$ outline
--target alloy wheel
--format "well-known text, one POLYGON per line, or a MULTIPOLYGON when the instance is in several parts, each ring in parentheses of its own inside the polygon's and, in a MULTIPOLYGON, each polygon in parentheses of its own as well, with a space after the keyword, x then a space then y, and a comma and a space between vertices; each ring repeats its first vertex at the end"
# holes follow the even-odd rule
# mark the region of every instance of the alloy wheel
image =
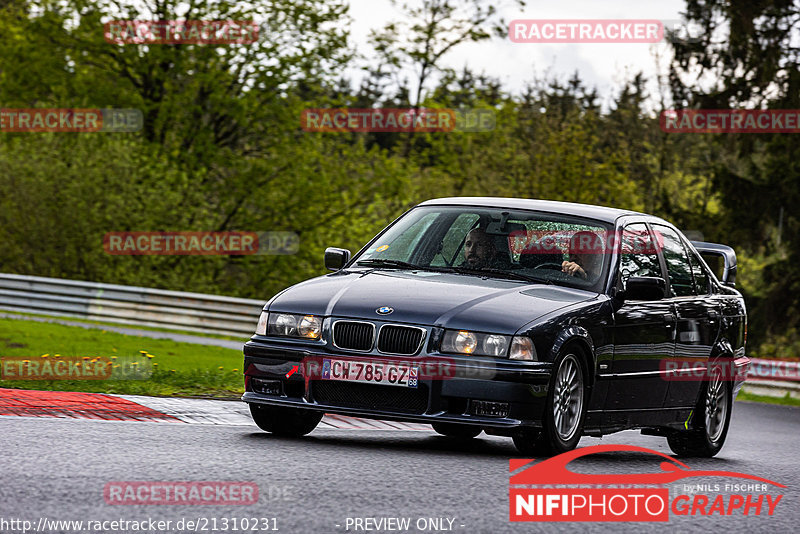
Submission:
POLYGON ((723 381, 722 374, 718 368, 715 371, 708 384, 705 402, 705 425, 707 435, 710 441, 715 442, 718 440, 724 429, 728 408, 728 399, 727 390, 723 381))
POLYGON ((574 354, 568 354, 562 361, 557 373, 553 401, 553 419, 556 431, 562 440, 567 441, 573 437, 579 426, 583 405, 583 380, 581 366, 574 354))

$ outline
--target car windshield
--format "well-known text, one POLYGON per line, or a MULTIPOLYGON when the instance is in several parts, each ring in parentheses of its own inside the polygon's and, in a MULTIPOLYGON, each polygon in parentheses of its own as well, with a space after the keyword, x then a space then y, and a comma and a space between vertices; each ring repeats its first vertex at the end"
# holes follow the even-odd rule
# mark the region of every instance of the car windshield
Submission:
POLYGON ((381 233, 353 259, 351 267, 398 269, 416 269, 459 273, 466 275, 492 277, 529 282, 551 283, 598 291, 606 277, 610 225, 598 221, 556 213, 467 206, 423 206, 412 210, 381 233))

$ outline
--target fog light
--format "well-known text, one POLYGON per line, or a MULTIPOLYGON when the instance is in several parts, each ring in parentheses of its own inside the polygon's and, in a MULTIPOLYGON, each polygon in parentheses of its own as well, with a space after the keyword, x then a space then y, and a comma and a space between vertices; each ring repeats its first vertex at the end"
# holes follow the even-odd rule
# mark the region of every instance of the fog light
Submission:
POLYGON ((507 417, 509 412, 509 403, 486 401, 474 399, 470 401, 470 413, 474 415, 493 417, 507 417))

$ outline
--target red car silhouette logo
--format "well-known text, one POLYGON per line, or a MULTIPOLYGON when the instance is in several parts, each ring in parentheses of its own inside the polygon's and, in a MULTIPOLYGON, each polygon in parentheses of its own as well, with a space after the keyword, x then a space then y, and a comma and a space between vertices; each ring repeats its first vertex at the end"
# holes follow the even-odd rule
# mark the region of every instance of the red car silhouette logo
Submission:
MULTIPOLYGON (((510 477, 510 485, 539 485, 594 484, 598 485, 613 484, 666 484, 687 478, 712 476, 741 478, 770 484, 782 488, 786 486, 762 477, 732 471, 700 470, 692 469, 687 465, 663 453, 642 447, 626 445, 598 445, 573 450, 539 462, 510 477), (637 452, 654 455, 665 459, 660 463, 661 473, 615 474, 595 474, 577 473, 568 469, 566 465, 578 458, 595 454, 608 452, 637 452)), ((511 472, 535 460, 529 459, 515 459, 510 461, 511 472)))

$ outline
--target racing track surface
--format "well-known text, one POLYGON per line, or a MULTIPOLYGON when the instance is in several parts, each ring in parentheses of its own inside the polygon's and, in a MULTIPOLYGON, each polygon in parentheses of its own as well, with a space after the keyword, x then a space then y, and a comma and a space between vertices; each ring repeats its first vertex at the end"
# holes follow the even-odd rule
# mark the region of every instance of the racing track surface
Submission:
MULTIPOLYGON (((161 519, 165 520, 260 517, 276 518, 279 533, 345 532, 346 517, 410 517, 413 532, 420 532, 413 524, 419 518, 451 518, 454 532, 475 533, 505 532, 612 531, 633 532, 661 530, 719 532, 793 532, 800 523, 800 469, 797 458, 800 429, 800 409, 737 402, 726 446, 717 459, 685 461, 691 468, 736 471, 761 476, 786 485, 787 489, 771 488, 770 493, 784 493, 773 517, 672 517, 669 523, 584 523, 567 526, 556 523, 510 523, 508 490, 509 458, 518 457, 509 439, 482 436, 468 444, 441 437, 428 430, 338 428, 324 424, 304 439, 281 439, 262 432, 246 421, 198 424, 172 420, 130 421, 17 416, 0 416, 0 520, 15 518, 31 520, 35 528, 40 518, 66 520, 161 519), (259 503, 250 506, 216 505, 108 505, 103 499, 103 488, 108 481, 252 481, 260 487, 259 503)), ((615 453, 581 460, 577 470, 589 473, 655 472, 657 464, 638 455, 615 453)), ((599 438, 583 438, 581 446, 615 443, 638 445, 670 454, 664 438, 642 436, 632 431, 599 438)), ((242 412, 241 403, 218 401, 218 409, 242 412)), ((690 482, 720 485, 737 480, 702 478, 690 482)), ((671 497, 682 489, 681 482, 670 485, 671 497)), ((349 532, 390 532, 386 530, 355 530, 349 532)), ((22 532, 5 527, 2 533, 22 532)), ((52 529, 46 532, 77 532, 52 529)), ((190 532, 173 528, 167 532, 190 532)))

